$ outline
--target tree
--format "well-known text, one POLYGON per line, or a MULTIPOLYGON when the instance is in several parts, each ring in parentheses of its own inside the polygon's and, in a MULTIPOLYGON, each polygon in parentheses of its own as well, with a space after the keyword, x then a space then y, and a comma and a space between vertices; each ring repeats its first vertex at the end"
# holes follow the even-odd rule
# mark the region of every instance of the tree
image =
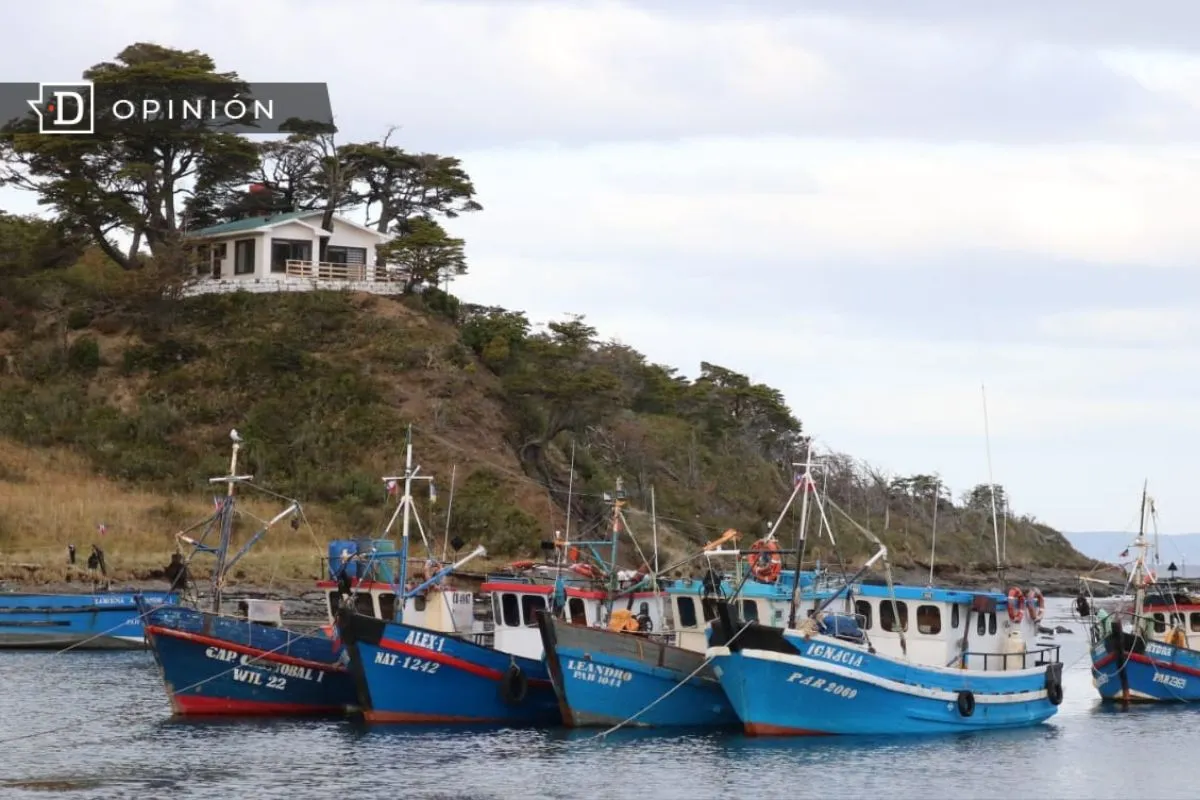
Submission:
POLYGON ((1003 486, 996 484, 978 484, 966 492, 963 498, 963 502, 967 509, 984 512, 990 514, 992 510, 993 494, 994 489, 996 515, 1001 516, 1007 514, 1007 496, 1003 486))
POLYGON ((777 463, 783 463, 795 456, 801 443, 802 426, 789 409, 780 391, 764 384, 753 384, 747 376, 708 362, 701 362, 701 376, 695 381, 693 394, 698 402, 699 415, 706 421, 711 433, 720 437, 734 435, 752 446, 766 458, 777 463))
POLYGON ((63 268, 72 264, 80 257, 86 244, 87 239, 61 222, 30 216, 13 215, 0 211, 0 281, 26 276, 40 271, 63 268))
MULTIPOLYGON (((389 142, 394 129, 388 132, 381 141, 346 145, 338 152, 356 179, 355 204, 365 204, 369 218, 373 212, 379 213, 372 223, 380 233, 394 232, 405 233, 414 218, 432 219, 437 216, 453 218, 462 213, 482 210, 482 206, 476 201, 474 185, 458 159, 434 154, 411 154, 389 142)), ((378 259, 377 266, 385 263, 378 259)))
POLYGON ((443 281, 467 273, 464 239, 451 237, 435 220, 420 218, 411 220, 404 231, 391 241, 377 248, 377 253, 384 262, 400 267, 406 271, 405 292, 411 292, 417 285, 436 286, 443 281))
MULTIPOLYGON (((67 222, 86 231, 112 260, 128 270, 139 265, 138 250, 143 238, 157 262, 168 263, 180 254, 180 198, 187 196, 194 186, 210 186, 246 178, 258 163, 255 147, 243 137, 186 119, 120 120, 109 109, 97 108, 97 125, 103 136, 40 136, 31 117, 10 125, 0 136, 0 183, 39 193, 41 203, 55 209, 67 222), (123 253, 109 236, 120 229, 132 235, 134 247, 123 253)), ((232 99, 235 94, 249 95, 249 87, 233 72, 217 72, 212 58, 198 51, 184 51, 140 42, 123 49, 114 61, 97 64, 82 74, 101 91, 135 101, 153 98, 161 102, 193 100, 196 85, 204 85, 206 101, 232 99)))

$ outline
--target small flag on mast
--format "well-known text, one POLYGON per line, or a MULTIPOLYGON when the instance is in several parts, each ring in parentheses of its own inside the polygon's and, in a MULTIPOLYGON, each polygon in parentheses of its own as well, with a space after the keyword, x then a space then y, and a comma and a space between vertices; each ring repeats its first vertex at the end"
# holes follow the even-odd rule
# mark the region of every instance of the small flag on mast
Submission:
POLYGON ((816 484, 807 473, 795 473, 794 479, 796 487, 806 486, 808 492, 816 492, 816 484))
POLYGON ((1119 557, 1123 558, 1128 556, 1129 554, 1129 548, 1125 548, 1119 555, 1119 557))
POLYGON ((388 480, 386 484, 387 495, 394 495, 398 492, 399 486, 398 482, 395 480, 388 480))

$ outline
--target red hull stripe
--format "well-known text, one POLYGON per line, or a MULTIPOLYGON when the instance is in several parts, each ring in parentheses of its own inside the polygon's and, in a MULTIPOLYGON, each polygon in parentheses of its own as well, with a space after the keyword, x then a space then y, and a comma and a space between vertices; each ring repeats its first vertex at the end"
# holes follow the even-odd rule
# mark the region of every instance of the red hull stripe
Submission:
MULTIPOLYGON (((1156 668, 1194 676, 1200 676, 1200 670, 1182 665, 1151 658, 1141 654, 1132 653, 1128 654, 1129 660, 1152 666, 1156 668)), ((1115 660, 1115 653, 1110 652, 1094 663, 1094 668, 1102 668, 1115 660)))
POLYGON ((278 716, 297 716, 340 715, 345 713, 345 709, 339 706, 319 706, 296 703, 281 703, 262 701, 233 700, 228 698, 193 695, 172 695, 171 700, 173 710, 179 715, 278 716))
MULTIPOLYGON (((380 640, 379 645, 383 649, 408 655, 427 660, 433 661, 474 675, 491 681, 500 681, 504 674, 497 670, 467 661, 449 654, 418 647, 392 639, 385 638, 380 640)), ((529 679, 530 686, 551 685, 549 681, 540 679, 529 679)))
POLYGON ((744 727, 746 735, 757 736, 813 736, 834 735, 823 731, 788 727, 759 723, 746 723, 744 727))
POLYGON ((374 711, 364 711, 363 716, 366 721, 377 723, 426 723, 443 724, 447 723, 468 724, 501 724, 507 721, 503 719, 479 718, 448 715, 437 715, 396 712, 374 711))
POLYGON ((218 647, 247 655, 261 657, 262 660, 318 670, 324 672, 345 672, 344 668, 337 665, 293 657, 279 652, 271 653, 258 649, 198 634, 155 626, 146 626, 144 629, 147 633, 172 637, 194 642, 202 645, 218 647))

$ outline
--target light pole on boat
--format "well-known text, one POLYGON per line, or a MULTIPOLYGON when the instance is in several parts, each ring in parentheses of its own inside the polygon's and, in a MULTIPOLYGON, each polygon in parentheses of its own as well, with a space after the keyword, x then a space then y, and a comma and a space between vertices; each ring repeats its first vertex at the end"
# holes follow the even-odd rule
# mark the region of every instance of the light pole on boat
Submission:
MULTIPOLYGON (((385 531, 385 535, 394 523, 397 515, 402 513, 400 562, 397 583, 403 587, 407 582, 407 576, 412 498, 412 484, 414 480, 423 480, 432 481, 432 476, 419 476, 420 466, 413 466, 413 451, 411 425, 406 430, 406 447, 404 476, 388 476, 383 478, 385 486, 391 486, 403 479, 403 496, 385 531)), ((400 591, 401 601, 395 605, 394 619, 398 622, 403 622, 404 602, 405 591, 400 591)))
MULTIPOLYGON (((794 628, 796 623, 796 616, 799 600, 802 566, 805 547, 809 500, 809 488, 811 484, 815 489, 815 483, 811 483, 812 453, 812 440, 810 436, 806 441, 806 455, 803 473, 793 489, 793 499, 796 491, 803 491, 801 506, 800 535, 800 545, 797 549, 796 561, 793 579, 793 587, 789 605, 788 628, 794 628)), ((783 511, 786 513, 787 505, 783 511)))

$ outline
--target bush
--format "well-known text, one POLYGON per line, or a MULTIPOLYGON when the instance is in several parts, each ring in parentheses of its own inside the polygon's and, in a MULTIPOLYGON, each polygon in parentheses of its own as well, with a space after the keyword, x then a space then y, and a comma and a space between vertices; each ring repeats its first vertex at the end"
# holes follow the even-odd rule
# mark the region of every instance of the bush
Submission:
POLYGON ((99 346, 96 340, 89 336, 83 336, 72 342, 68 349, 66 359, 68 368, 74 372, 87 376, 92 376, 97 372, 102 363, 99 346))

